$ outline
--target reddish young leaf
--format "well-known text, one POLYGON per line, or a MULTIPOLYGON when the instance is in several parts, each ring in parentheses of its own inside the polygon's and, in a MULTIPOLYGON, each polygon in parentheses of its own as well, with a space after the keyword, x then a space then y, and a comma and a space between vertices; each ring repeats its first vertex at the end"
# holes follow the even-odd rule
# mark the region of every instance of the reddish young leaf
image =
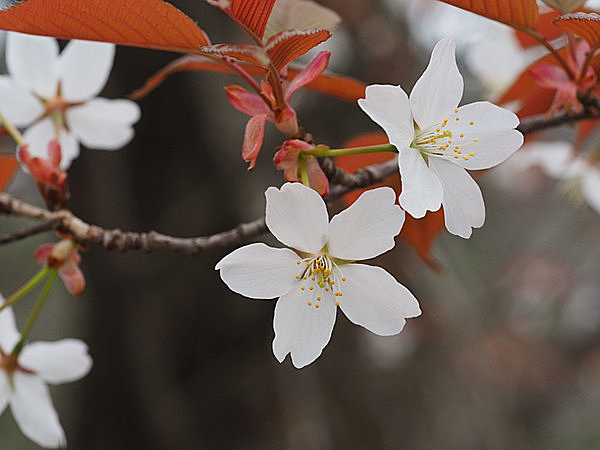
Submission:
MULTIPOLYGON (((554 25, 553 21, 561 15, 556 11, 551 11, 546 13, 540 14, 535 30, 549 41, 557 38, 564 33, 554 25)), ((538 40, 526 33, 515 29, 515 35, 519 42, 523 48, 528 48, 541 44, 538 40)))
POLYGON ((313 29, 304 31, 296 30, 285 31, 277 34, 270 39, 265 48, 271 61, 276 68, 280 70, 315 46, 323 42, 331 37, 331 33, 326 30, 313 29))
POLYGON ((18 164, 17 160, 14 156, 6 155, 0 155, 0 191, 3 191, 6 186, 11 179, 17 168, 18 164))
POLYGON ((554 22, 558 28, 565 32, 574 34, 582 38, 587 41, 592 49, 594 49, 600 46, 600 15, 595 13, 587 13, 579 12, 577 13, 568 14, 558 17, 554 22))
MULTIPOLYGON (((406 219, 399 237, 405 240, 412 245, 421 259, 434 270, 441 270, 440 266, 436 259, 431 255, 431 248, 435 239, 444 228, 444 218, 442 209, 435 212, 428 212, 422 219, 416 219, 407 214, 406 219)), ((352 172, 372 164, 382 163, 398 156, 393 153, 371 153, 373 154, 349 155, 336 158, 336 164, 347 171, 352 172)), ((387 135, 377 132, 358 135, 345 143, 344 147, 358 147, 388 143, 387 135)), ((380 184, 371 187, 390 186, 398 193, 401 189, 401 184, 398 175, 393 175, 380 184)), ((353 203, 364 190, 358 190, 344 196, 344 200, 348 205, 353 203)))
MULTIPOLYGON (((182 71, 204 71, 222 73, 235 73, 231 68, 222 63, 203 56, 184 56, 173 61, 147 80, 144 86, 132 93, 129 97, 135 100, 142 98, 154 90, 170 75, 182 71)), ((321 75, 306 86, 320 93, 351 102, 355 102, 360 98, 364 97, 365 87, 364 83, 352 78, 329 72, 321 75)), ((245 71, 252 75, 262 76, 266 73, 265 69, 253 65, 241 64, 245 71)), ((288 79, 292 80, 303 68, 292 64, 288 69, 288 79)))
POLYGON ((239 44, 216 44, 213 45, 201 47, 202 52, 209 55, 214 55, 227 56, 234 59, 262 67, 268 66, 270 60, 264 48, 255 45, 239 44))
POLYGON ((210 43, 205 33, 195 24, 193 20, 167 2, 160 0, 121 0, 117 1, 101 0, 26 0, 0 12, 0 29, 54 37, 64 39, 79 39, 112 42, 118 44, 158 49, 185 53, 210 43))
POLYGON ((237 22, 246 30, 260 39, 262 39, 265 31, 266 25, 276 0, 207 0, 208 3, 221 9, 225 12, 237 22))
POLYGON ((506 24, 513 27, 535 29, 538 19, 538 6, 535 0, 440 0, 444 2, 506 24))

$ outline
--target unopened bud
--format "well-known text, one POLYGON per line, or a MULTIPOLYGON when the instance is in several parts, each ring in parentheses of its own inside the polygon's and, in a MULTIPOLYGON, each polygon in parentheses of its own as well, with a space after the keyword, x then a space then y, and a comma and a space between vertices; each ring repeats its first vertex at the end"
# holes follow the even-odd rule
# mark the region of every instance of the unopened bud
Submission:
POLYGON ((71 255, 75 247, 75 245, 73 241, 65 239, 56 244, 53 248, 48 257, 47 264, 50 269, 56 270, 61 268, 71 257, 71 255))

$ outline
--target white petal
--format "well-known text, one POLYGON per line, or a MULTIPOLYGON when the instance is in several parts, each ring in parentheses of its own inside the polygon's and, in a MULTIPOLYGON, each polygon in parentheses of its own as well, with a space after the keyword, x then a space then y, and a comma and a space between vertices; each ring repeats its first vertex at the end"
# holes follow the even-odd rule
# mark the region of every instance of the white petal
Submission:
POLYGON ((421 314, 418 302, 408 289, 396 281, 394 277, 385 270, 379 267, 360 264, 348 264, 340 267, 345 279, 341 284, 342 297, 338 297, 339 306, 350 321, 367 329, 374 333, 385 336, 397 334, 403 329, 406 318, 415 317, 421 314))
MULTIPOLYGON (((56 129, 52 118, 46 118, 27 129, 24 134, 24 139, 29 145, 29 149, 33 156, 48 158, 47 148, 49 142, 56 137, 56 129)), ((79 154, 79 145, 71 133, 63 128, 61 128, 59 134, 59 141, 61 145, 61 167, 64 171, 69 167, 71 163, 79 154)))
POLYGON ((120 148, 129 142, 134 137, 134 131, 131 125, 138 121, 140 116, 140 110, 137 104, 128 100, 110 100, 102 98, 97 98, 78 106, 69 108, 65 114, 67 124, 75 137, 88 147, 94 149, 102 149, 111 150, 120 148))
POLYGON ((274 315, 273 325, 275 333, 273 344, 273 353, 280 363, 290 352, 293 364, 297 368, 301 368, 311 363, 318 358, 329 341, 331 337, 336 315, 336 307, 333 295, 323 296, 321 301, 317 301, 315 293, 295 289, 281 297, 277 302, 274 315))
POLYGON ((30 439, 39 445, 46 448, 66 447, 66 439, 50 397, 49 391, 47 386, 39 376, 16 372, 13 378, 15 390, 10 402, 13 415, 21 431, 30 439))
POLYGON ((527 164, 540 166, 547 175, 554 178, 563 179, 569 179, 575 177, 582 176, 590 165, 576 156, 573 150, 573 143, 565 141, 535 141, 527 144, 519 154, 520 158, 527 164))
POLYGON ((404 211, 395 203, 396 195, 392 188, 378 188, 364 192, 350 207, 333 217, 329 226, 329 233, 328 250, 333 257, 348 260, 360 260, 372 258, 393 248, 395 244, 394 237, 400 233, 405 217, 404 211))
POLYGON ((445 225, 449 232, 464 238, 469 238, 472 232, 472 228, 478 228, 484 225, 485 217, 485 208, 480 188, 467 172, 459 166, 443 159, 430 157, 430 167, 436 171, 443 186, 443 199, 442 203, 444 210, 445 225))
POLYGON ((15 126, 20 127, 27 126, 44 113, 44 107, 40 100, 33 95, 24 87, 15 81, 9 76, 0 76, 0 102, 2 114, 15 126))
POLYGON ((279 241, 288 246, 304 252, 315 253, 322 249, 327 240, 328 214, 324 201, 318 193, 300 183, 286 183, 279 189, 270 186, 265 193, 266 199, 266 223, 270 231, 279 241))
POLYGON ((448 128, 452 133, 452 147, 458 146, 461 153, 454 161, 461 166, 470 170, 486 169, 494 166, 502 162, 523 145, 523 135, 518 131, 514 129, 519 123, 517 116, 512 112, 488 102, 476 102, 459 108, 457 113, 450 116, 448 128))
POLYGON ((66 339, 54 342, 35 342, 25 346, 19 358, 19 362, 24 368, 32 370, 45 381, 52 384, 64 383, 77 380, 87 375, 92 366, 92 360, 88 352, 87 346, 83 341, 75 339, 66 339))
POLYGON ((440 122, 457 107, 462 97, 463 91, 463 79, 457 67, 455 56, 455 44, 452 40, 445 38, 437 43, 433 50, 428 67, 416 83, 410 95, 410 103, 413 116, 420 129, 424 129, 440 122))
POLYGON ((587 170, 582 180, 582 188, 584 197, 589 205, 600 215, 600 172, 597 166, 596 166, 587 170))
POLYGON ((365 99, 359 99, 358 103, 361 109, 375 122, 383 128, 387 135, 390 142, 398 148, 398 150, 409 146, 414 138, 414 129, 413 120, 407 95, 400 86, 384 85, 371 85, 366 87, 365 99))
POLYGON ((57 77, 58 45, 56 40, 52 38, 28 35, 14 32, 9 32, 7 36, 6 51, 6 60, 9 72, 17 82, 44 98, 53 98, 57 93, 57 77))
POLYGON ((440 208, 443 194, 442 186, 435 172, 428 167, 420 152, 414 148, 400 149, 398 160, 402 184, 402 190, 399 200, 401 207, 415 218, 420 218, 424 216, 427 211, 435 211, 440 208))
POLYGON ((298 265, 299 257, 294 251, 287 249, 273 248, 261 243, 255 243, 237 249, 218 262, 215 269, 220 271, 221 278, 232 291, 251 298, 265 299, 278 297, 290 291, 297 281, 295 276, 299 273, 300 267, 304 268, 304 264, 298 265))
POLYGON ((6 372, 0 369, 0 415, 2 414, 8 404, 10 397, 12 393, 8 378, 6 372))
POLYGON ((79 102, 87 100, 98 95, 106 83, 112 67, 115 51, 115 44, 75 40, 72 40, 61 53, 58 64, 59 76, 61 80, 61 95, 68 102, 79 102))
MULTIPOLYGON (((20 334, 17 328, 14 313, 11 307, 8 307, 0 312, 0 347, 6 354, 11 353, 14 347, 20 339, 20 334)), ((0 296, 0 304, 4 304, 4 299, 0 296)))

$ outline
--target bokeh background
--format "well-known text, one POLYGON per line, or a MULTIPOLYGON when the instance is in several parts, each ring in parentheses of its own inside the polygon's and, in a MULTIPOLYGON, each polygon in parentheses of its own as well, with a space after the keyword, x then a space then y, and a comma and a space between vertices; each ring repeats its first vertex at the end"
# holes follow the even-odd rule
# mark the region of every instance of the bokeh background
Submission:
MULTIPOLYGON (((562 195, 562 187, 539 171, 510 162, 479 177, 488 212, 487 223, 468 240, 442 233, 432 252, 443 268, 440 273, 428 268, 405 242, 377 260, 415 293, 424 313, 396 337, 379 337, 353 325, 340 313, 331 341, 316 363, 297 371, 288 360, 280 365, 271 353, 273 301, 251 301, 229 291, 214 270, 215 263, 234 248, 225 248, 194 257, 163 252, 119 254, 92 247, 82 258, 88 286, 82 298, 71 298, 59 282, 33 331, 32 339, 84 338, 95 362, 91 373, 79 382, 51 388, 71 449, 93 450, 180 449, 591 449, 600 447, 600 217, 593 210, 562 195)), ((246 117, 230 106, 221 87, 240 82, 227 75, 185 73, 172 76, 157 90, 139 102, 143 112, 133 141, 121 151, 83 151, 70 170, 71 209, 86 221, 106 227, 189 236, 211 234, 263 215, 265 187, 283 182, 271 163, 271 151, 283 138, 270 125, 256 170, 249 172, 239 156, 246 117)), ((448 34, 457 40, 459 64, 466 80, 465 102, 493 95, 530 57, 508 51, 510 36, 502 26, 442 4, 413 0, 322 0, 342 16, 343 23, 327 46, 333 53, 331 68, 367 82, 401 84, 408 91, 426 66, 434 41, 448 34), (497 41, 497 47, 480 47, 497 41)), ((378 129, 356 106, 303 90, 293 100, 303 124, 319 141, 335 147, 357 134, 378 129)), ((141 49, 119 48, 111 78, 102 96, 113 98, 126 96, 176 55, 141 49)), ((38 270, 31 256, 40 244, 56 239, 49 233, 0 248, 0 291, 7 296, 38 270)), ((199 0, 180 0, 171 2, 194 18, 215 42, 239 42, 246 37, 223 13, 199 0)), ((10 412, 0 416, 0 449, 35 449, 19 432, 10 412)), ((19 173, 9 190, 18 197, 41 205, 32 180, 19 173)), ((1 232, 28 225, 29 221, 0 217, 1 232)), ((21 327, 35 299, 30 297, 16 307, 21 327)), ((570 138, 572 129, 554 130, 550 138, 570 138)), ((271 236, 259 238, 275 245, 271 236)))

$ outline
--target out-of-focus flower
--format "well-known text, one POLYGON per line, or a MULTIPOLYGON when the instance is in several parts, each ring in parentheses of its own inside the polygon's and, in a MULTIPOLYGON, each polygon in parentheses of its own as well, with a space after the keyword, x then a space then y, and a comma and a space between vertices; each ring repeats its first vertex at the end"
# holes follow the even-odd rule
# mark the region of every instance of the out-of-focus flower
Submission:
POLYGON ((328 180, 315 157, 307 154, 302 154, 303 151, 312 150, 314 146, 304 141, 295 139, 286 141, 277 150, 273 160, 276 168, 283 171, 286 181, 297 182, 301 181, 301 165, 304 163, 310 186, 321 195, 324 196, 328 194, 329 185, 328 180))
POLYGON ((62 148, 61 168, 67 169, 79 153, 79 141, 90 148, 111 150, 119 148, 129 142, 134 135, 133 124, 139 120, 140 112, 138 105, 130 100, 110 100, 96 97, 107 81, 112 65, 115 48, 114 44, 72 40, 59 56, 58 42, 52 38, 9 32, 7 37, 6 56, 9 75, 0 76, 0 108, 10 122, 19 127, 29 127, 24 134, 24 139, 29 145, 29 150, 33 156, 46 157, 47 144, 53 139, 58 139, 62 148))
POLYGON ((60 168, 61 154, 61 150, 59 142, 53 138, 48 144, 48 158, 37 157, 33 157, 29 151, 29 146, 26 145, 20 148, 18 154, 20 160, 28 169, 31 175, 35 180, 49 210, 57 210, 62 208, 66 203, 69 196, 66 184, 68 174, 60 168))
POLYGON ((519 156, 522 165, 539 166, 550 177, 562 180, 564 192, 575 200, 582 198, 600 215, 600 167, 597 162, 576 155, 573 150, 573 144, 566 141, 536 141, 526 145, 519 156))
POLYGON ((547 64, 539 64, 530 69, 529 73, 540 86, 551 89, 556 89, 556 93, 551 107, 546 115, 551 116, 562 108, 569 114, 573 114, 582 110, 582 106, 577 97, 578 90, 585 90, 594 86, 596 82, 596 75, 592 67, 588 66, 584 75, 582 73, 590 47, 588 43, 582 40, 573 47, 569 47, 570 50, 566 58, 566 62, 572 73, 574 79, 568 74, 563 67, 547 64))
POLYGON ((458 107, 463 93, 463 80, 458 70, 455 59, 455 43, 443 38, 434 48, 429 65, 414 87, 409 98, 400 86, 382 85, 371 85, 366 88, 366 99, 359 99, 359 106, 377 123, 384 129, 390 141, 399 151, 398 163, 402 180, 402 192, 399 198, 400 204, 408 213, 417 218, 423 217, 427 211, 436 211, 443 205, 446 228, 450 232, 465 238, 470 237, 473 228, 481 227, 485 219, 485 207, 480 189, 465 169, 473 170, 490 168, 502 162, 522 145, 523 135, 514 129, 520 122, 515 114, 488 102, 478 102, 458 107))
MULTIPOLYGON (((50 396, 47 384, 59 384, 78 380, 88 373, 92 365, 92 360, 88 353, 86 344, 80 340, 68 339, 52 342, 35 342, 24 347, 19 355, 13 353, 13 349, 20 339, 20 334, 17 330, 13 310, 9 307, 0 312, 0 414, 9 404, 16 422, 22 432, 30 439, 42 447, 49 448, 66 447, 66 438, 50 396)), ((4 302, 0 295, 0 301, 4 302)))
POLYGON ((85 288, 85 279, 83 274, 79 267, 81 259, 77 249, 77 245, 71 239, 65 239, 55 244, 46 244, 41 246, 35 253, 34 258, 38 264, 46 265, 51 269, 57 270, 67 289, 72 295, 81 295, 85 288))
POLYGON ((254 168, 259 153, 262 146, 264 134, 264 127, 267 120, 274 123, 280 131, 290 138, 299 138, 300 131, 295 110, 289 104, 290 98, 295 91, 309 83, 319 76, 327 66, 330 55, 326 50, 316 56, 292 81, 283 84, 285 105, 278 105, 271 86, 263 80, 260 86, 262 95, 251 93, 237 85, 225 87, 229 100, 236 109, 251 116, 246 126, 242 154, 243 161, 250 162, 249 170, 254 168))
POLYGON ((354 261, 373 258, 393 248, 394 238, 400 231, 404 221, 404 212, 395 204, 395 192, 389 188, 378 188, 363 193, 354 204, 329 220, 325 202, 315 191, 299 183, 285 183, 280 190, 271 186, 266 192, 266 222, 269 229, 278 240, 291 248, 272 248, 260 243, 251 244, 238 249, 225 257, 216 266, 223 280, 231 290, 251 298, 265 299, 279 297, 275 307, 273 353, 281 363, 289 352, 294 366, 300 368, 314 361, 321 353, 331 336, 338 306, 351 321, 379 335, 394 335, 403 330, 405 319, 420 315, 418 302, 409 290, 395 280, 393 276, 382 268, 355 263, 354 261))

